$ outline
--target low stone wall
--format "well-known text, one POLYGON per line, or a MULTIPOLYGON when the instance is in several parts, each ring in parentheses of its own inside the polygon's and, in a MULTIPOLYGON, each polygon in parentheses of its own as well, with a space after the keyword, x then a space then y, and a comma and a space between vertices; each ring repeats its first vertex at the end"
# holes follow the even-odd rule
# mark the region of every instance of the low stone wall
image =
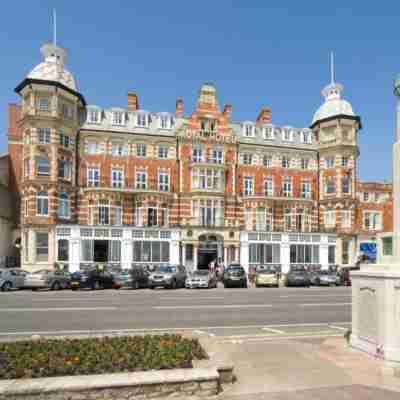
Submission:
POLYGON ((206 397, 216 395, 220 388, 219 374, 216 368, 195 368, 191 369, 168 370, 128 373, 66 377, 31 379, 9 380, 0 381, 0 400, 102 400, 106 399, 119 400, 138 400, 173 397, 185 398, 189 396, 206 397))

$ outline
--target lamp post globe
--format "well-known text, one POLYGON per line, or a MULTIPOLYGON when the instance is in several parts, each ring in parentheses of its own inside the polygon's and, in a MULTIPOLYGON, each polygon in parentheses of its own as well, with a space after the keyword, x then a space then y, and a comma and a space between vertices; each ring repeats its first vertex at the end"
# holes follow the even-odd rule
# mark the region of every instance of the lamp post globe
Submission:
POLYGON ((394 82, 394 95, 399 98, 400 98, 400 74, 398 74, 395 79, 394 82))

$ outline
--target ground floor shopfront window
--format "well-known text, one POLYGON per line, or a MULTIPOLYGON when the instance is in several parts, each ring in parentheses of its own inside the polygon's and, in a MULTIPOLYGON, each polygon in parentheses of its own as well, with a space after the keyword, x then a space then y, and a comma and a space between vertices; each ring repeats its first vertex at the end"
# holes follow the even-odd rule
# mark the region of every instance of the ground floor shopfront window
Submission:
POLYGON ((98 240, 86 239, 81 241, 81 262, 108 262, 117 263, 121 262, 121 242, 118 240, 98 240))
POLYGON ((158 263, 162 262, 164 263, 168 263, 170 259, 170 246, 169 242, 153 241, 134 241, 133 246, 133 262, 141 262, 158 263))
POLYGON ((319 250, 319 245, 295 244, 291 244, 290 247, 290 264, 320 264, 319 250))
POLYGON ((250 244, 249 249, 249 263, 254 264, 272 264, 270 263, 279 264, 280 262, 280 244, 269 244, 261 243, 257 244, 253 243, 255 244, 250 244))

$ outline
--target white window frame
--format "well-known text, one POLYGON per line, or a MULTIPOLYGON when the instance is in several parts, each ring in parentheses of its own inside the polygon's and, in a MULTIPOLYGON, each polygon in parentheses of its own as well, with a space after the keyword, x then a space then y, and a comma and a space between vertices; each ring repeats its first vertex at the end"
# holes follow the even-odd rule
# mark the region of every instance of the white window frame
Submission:
POLYGON ((159 118, 159 128, 162 129, 169 130, 173 128, 175 124, 175 120, 173 116, 171 115, 160 115, 159 118))
POLYGON ((301 182, 301 197, 307 199, 311 199, 312 196, 311 183, 309 179, 302 179, 301 182))
POLYGON ((127 149, 127 145, 123 143, 116 142, 112 142, 111 147, 112 147, 111 151, 113 156, 118 157, 122 156, 126 156, 128 152, 127 149))
POLYGON ((284 177, 282 181, 282 196, 285 197, 292 197, 293 186, 293 182, 292 177, 284 177))
POLYGON ((252 165, 253 163, 253 155, 250 153, 247 152, 242 154, 242 160, 244 165, 252 165))
POLYGON ((169 171, 165 169, 159 169, 158 172, 158 190, 164 192, 169 192, 170 188, 170 182, 169 175, 169 171))
POLYGON ((114 110, 116 111, 112 111, 112 125, 118 126, 122 126, 125 125, 125 113, 124 111, 114 110))
POLYGON ((310 159, 308 158, 301 158, 301 162, 300 163, 301 169, 306 170, 308 170, 310 167, 310 159))
POLYGON ((88 114, 88 122, 91 124, 98 124, 100 123, 101 111, 96 109, 89 109, 88 114))
POLYGON ((57 213, 59 218, 68 219, 69 219, 71 215, 70 204, 70 197, 67 192, 63 192, 59 194, 58 204, 58 208, 57 213))
POLYGON ((272 168, 273 160, 272 156, 268 155, 264 155, 263 158, 263 165, 267 168, 272 168))
POLYGON ((345 168, 347 168, 349 164, 349 157, 345 156, 342 156, 341 161, 341 166, 345 168))
POLYGON ((285 126, 282 130, 282 141, 285 142, 292 142, 293 140, 293 130, 290 128, 285 128, 285 126))
POLYGON ((306 143, 311 144, 312 142, 312 134, 311 132, 306 130, 302 130, 300 134, 300 138, 302 143, 306 143))
POLYGON ((72 141, 70 136, 65 134, 63 130, 60 130, 59 133, 59 137, 60 145, 64 146, 62 147, 68 148, 72 145, 72 141))
POLYGON ((35 159, 36 164, 36 174, 38 177, 45 176, 50 176, 51 172, 51 168, 50 161, 48 158, 49 157, 41 156, 40 156, 35 159), (40 166, 41 162, 46 162, 47 167, 45 172, 41 172, 40 169, 42 168, 43 170, 43 166, 44 165, 40 166))
POLYGON ((325 210, 324 213, 324 224, 326 228, 332 228, 336 226, 336 210, 325 210))
POLYGON ((39 97, 38 102, 38 107, 39 111, 50 111, 51 107, 51 99, 48 97, 39 97))
POLYGON ((254 177, 252 176, 246 175, 248 176, 244 176, 243 181, 243 190, 244 196, 250 196, 254 195, 254 177))
POLYGON ((273 126, 264 126, 263 129, 264 139, 267 140, 273 140, 275 139, 275 135, 274 128, 273 126))
POLYGON ((371 231, 377 231, 382 229, 382 214, 380 211, 372 210, 366 210, 364 211, 363 212, 363 229, 371 231))
POLYGON ((100 147, 98 142, 94 140, 88 140, 87 143, 87 154, 89 154, 94 155, 99 153, 99 147, 100 147))
POLYGON ((146 170, 142 169, 137 169, 135 175, 135 185, 136 189, 141 190, 145 190, 147 189, 148 181, 148 175, 146 170))
POLYGON ((281 167, 286 169, 290 168, 291 164, 291 160, 290 157, 284 155, 283 157, 282 155, 281 163, 281 167))
POLYGON ((224 175, 221 169, 208 168, 200 167, 196 167, 192 169, 192 188, 195 189, 216 191, 220 191, 224 190, 224 175))
POLYGON ((36 197, 36 215, 39 216, 44 217, 48 217, 49 215, 49 196, 47 192, 40 191, 42 192, 37 192, 36 197))
POLYGON ((39 128, 37 129, 38 139, 38 143, 41 144, 50 144, 51 142, 51 129, 47 127, 43 128, 39 128))
POLYGON ((101 178, 100 177, 100 168, 98 167, 87 167, 87 186, 90 187, 100 187, 101 178))
POLYGON ((325 166, 327 169, 332 168, 336 167, 335 166, 335 157, 327 157, 329 158, 325 158, 325 166))
POLYGON ((363 192, 362 196, 363 196, 362 198, 363 202, 369 202, 369 196, 370 198, 369 193, 370 192, 363 192))
POLYGON ((199 146, 194 146, 192 150, 192 161, 197 163, 199 162, 203 162, 203 148, 199 146))
POLYGON ((113 167, 111 169, 111 187, 116 188, 123 188, 124 186, 124 172, 123 168, 113 167))
POLYGON ((214 163, 218 164, 222 164, 224 161, 224 154, 222 149, 218 148, 214 148, 212 151, 212 156, 211 161, 214 163))
POLYGON ((266 176, 264 180, 264 192, 265 196, 269 196, 270 197, 274 196, 274 183, 273 176, 266 176))
POLYGON ((166 159, 168 158, 169 150, 169 146, 163 145, 159 145, 157 149, 157 154, 158 158, 162 159, 166 159))
POLYGON ((149 113, 143 112, 138 112, 136 115, 136 117, 135 122, 137 127, 147 128, 150 124, 151 121, 151 117, 149 113))
POLYGON ((137 143, 136 146, 136 155, 137 157, 141 157, 143 158, 147 157, 147 145, 143 143, 137 143))
POLYGON ((350 228, 351 226, 351 210, 342 210, 341 213, 341 224, 342 228, 350 228))
POLYGON ((255 126, 253 124, 247 123, 243 125, 243 135, 246 137, 254 137, 255 135, 255 126))
POLYGON ((72 162, 71 160, 62 158, 58 160, 58 176, 60 179, 69 180, 70 182, 72 175, 72 162), (60 171, 62 171, 61 175, 60 172, 60 171))

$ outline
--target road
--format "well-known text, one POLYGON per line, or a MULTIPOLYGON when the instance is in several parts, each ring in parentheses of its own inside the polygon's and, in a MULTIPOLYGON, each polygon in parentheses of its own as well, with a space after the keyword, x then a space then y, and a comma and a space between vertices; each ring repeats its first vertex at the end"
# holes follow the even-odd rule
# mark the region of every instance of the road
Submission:
POLYGON ((222 288, 207 290, 132 290, 76 291, 41 291, 37 292, 25 291, 0 293, 0 338, 20 336, 29 336, 35 334, 57 335, 118 332, 192 330, 205 332, 211 335, 225 336, 256 335, 277 332, 287 333, 288 329, 282 329, 282 325, 299 326, 310 326, 322 324, 321 332, 326 330, 324 324, 332 324, 342 328, 348 326, 351 316, 351 289, 342 287, 333 288, 304 288, 226 289, 222 288))

